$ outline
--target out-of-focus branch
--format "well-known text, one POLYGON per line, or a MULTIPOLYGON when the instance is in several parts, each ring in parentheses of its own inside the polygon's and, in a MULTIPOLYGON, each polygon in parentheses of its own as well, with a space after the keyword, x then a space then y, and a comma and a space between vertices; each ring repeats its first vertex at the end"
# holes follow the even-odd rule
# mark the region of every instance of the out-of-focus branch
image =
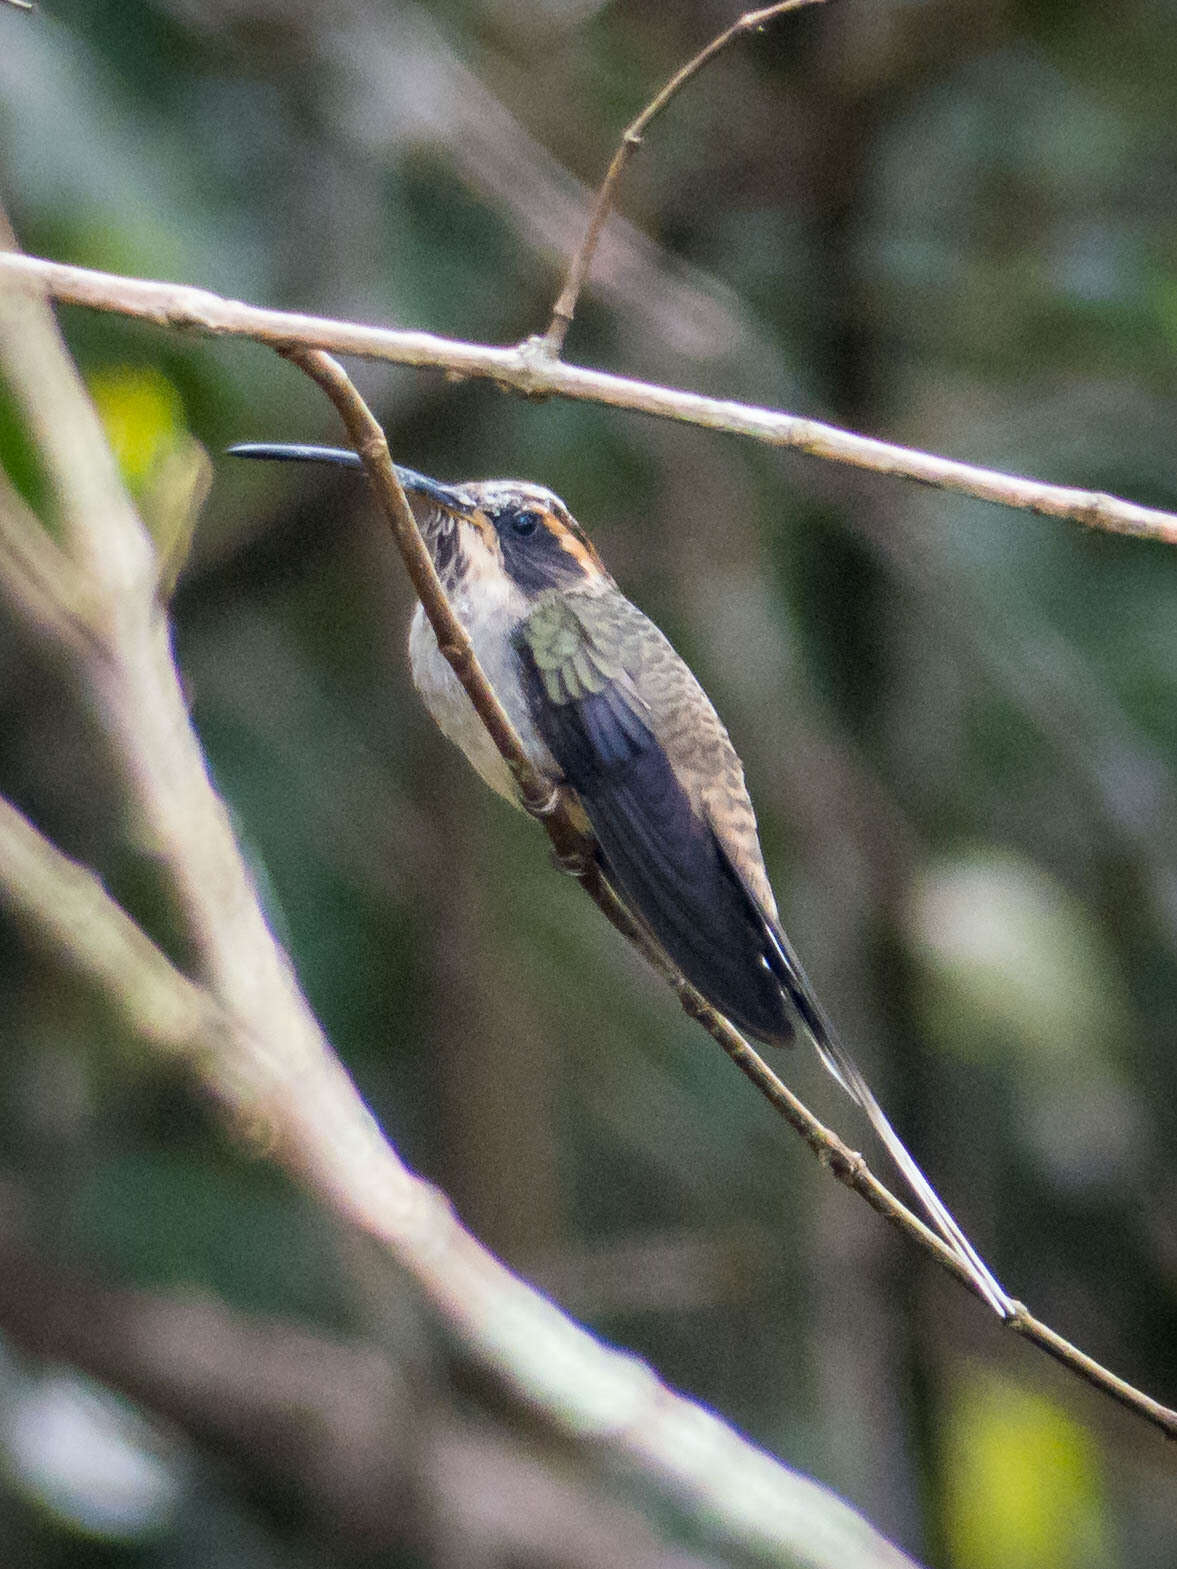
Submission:
POLYGON ((558 1562, 572 1569, 714 1569, 715 1561, 667 1544, 658 1529, 592 1477, 570 1476, 562 1445, 545 1455, 541 1441, 459 1415, 432 1390, 418 1391, 394 1359, 371 1344, 314 1333, 300 1326, 236 1313, 217 1300, 107 1287, 55 1267, 0 1235, 0 1330, 9 1342, 45 1362, 70 1365, 100 1380, 239 1468, 255 1489, 285 1513, 294 1494, 311 1534, 365 1563, 423 1543, 436 1548, 430 1562, 558 1562), (503 1508, 503 1498, 527 1498, 527 1509, 503 1508))
POLYGON ((298 346, 487 379, 531 397, 557 396, 603 404, 726 433, 1047 516, 1067 519, 1109 532, 1177 544, 1177 515, 1092 491, 1050 485, 883 442, 780 411, 644 383, 564 363, 529 340, 512 348, 472 344, 415 331, 388 329, 254 307, 187 286, 128 278, 14 254, 0 254, 0 285, 11 284, 69 303, 214 336, 240 336, 281 349, 298 346))
POLYGON ((67 858, 8 803, 0 799, 0 902, 66 966, 102 988, 144 1045, 190 1064, 221 1102, 233 1125, 267 1151, 340 1217, 380 1243, 415 1279, 461 1343, 552 1427, 576 1442, 605 1447, 705 1514, 710 1527, 742 1548, 829 1569, 910 1569, 910 1561, 824 1488, 789 1471, 747 1443, 710 1412, 672 1393, 642 1362, 602 1345, 497 1262, 461 1225, 442 1195, 409 1172, 383 1137, 325 1040, 291 1057, 288 1041, 299 1038, 301 1019, 287 1011, 246 1021, 234 1016, 173 966, 104 890, 95 875, 67 858))
POLYGON ((744 14, 731 26, 718 35, 684 66, 678 70, 624 131, 593 204, 583 239, 571 261, 547 331, 536 341, 554 358, 561 352, 603 228, 613 204, 620 179, 650 124, 686 83, 733 41, 747 33, 761 29, 783 14, 820 0, 779 0, 776 4, 744 14))

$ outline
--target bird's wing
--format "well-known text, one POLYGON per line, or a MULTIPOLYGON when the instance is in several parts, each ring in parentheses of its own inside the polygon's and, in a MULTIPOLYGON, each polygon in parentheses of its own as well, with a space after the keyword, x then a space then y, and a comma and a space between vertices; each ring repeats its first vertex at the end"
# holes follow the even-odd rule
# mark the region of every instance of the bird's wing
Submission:
POLYGON ((516 639, 533 718, 551 752, 580 798, 599 842, 610 881, 694 987, 737 1026, 770 1043, 787 1044, 801 1023, 830 1072, 863 1110, 941 1236, 968 1270, 979 1292, 1003 1318, 1014 1308, 895 1131, 852 1057, 841 1044, 777 918, 755 840, 755 827, 735 753, 707 701, 703 714, 712 742, 722 737, 718 764, 730 763, 739 794, 737 832, 720 833, 705 795, 690 779, 689 749, 674 745, 662 686, 657 714, 643 697, 634 674, 641 668, 651 697, 650 660, 634 647, 635 629, 657 639, 657 657, 664 661, 663 682, 697 685, 660 634, 622 597, 546 595, 520 627, 516 639))
POLYGON ((656 732, 656 722, 635 681, 632 637, 637 613, 624 601, 624 615, 604 597, 554 596, 541 602, 519 629, 517 640, 534 721, 569 783, 577 791, 601 848, 610 880, 691 983, 736 1024, 763 1039, 785 1044, 793 1035, 792 1020, 775 979, 763 961, 763 927, 705 812, 697 809, 656 732))

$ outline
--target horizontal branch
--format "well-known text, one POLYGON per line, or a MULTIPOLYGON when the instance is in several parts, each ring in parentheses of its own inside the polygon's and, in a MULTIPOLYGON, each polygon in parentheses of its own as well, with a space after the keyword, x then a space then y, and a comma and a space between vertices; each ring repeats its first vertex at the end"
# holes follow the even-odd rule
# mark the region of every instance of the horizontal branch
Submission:
POLYGON ((491 380, 530 397, 556 396, 598 403, 731 434, 1047 516, 1065 519, 1114 533, 1177 544, 1177 515, 1093 491, 1050 485, 887 443, 777 410, 675 390, 568 364, 554 357, 540 336, 510 348, 471 344, 418 331, 382 328, 251 306, 188 286, 128 278, 15 254, 1 254, 0 283, 20 284, 64 302, 213 336, 239 336, 280 348, 298 346, 491 380))

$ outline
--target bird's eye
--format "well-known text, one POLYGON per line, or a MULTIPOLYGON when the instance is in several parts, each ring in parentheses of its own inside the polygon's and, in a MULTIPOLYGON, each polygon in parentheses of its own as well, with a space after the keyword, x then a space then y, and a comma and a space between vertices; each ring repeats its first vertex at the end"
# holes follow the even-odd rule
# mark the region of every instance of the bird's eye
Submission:
POLYGON ((520 511, 512 511, 507 514, 506 522, 512 533, 517 536, 525 537, 534 533, 540 521, 539 516, 536 512, 524 510, 520 511))

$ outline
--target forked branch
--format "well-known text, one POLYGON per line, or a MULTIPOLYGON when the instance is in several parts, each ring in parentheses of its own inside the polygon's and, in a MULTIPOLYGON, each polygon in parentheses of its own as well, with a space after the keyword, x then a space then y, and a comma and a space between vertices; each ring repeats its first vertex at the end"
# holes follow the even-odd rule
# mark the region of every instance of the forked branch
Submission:
MULTIPOLYGON (((513 773, 525 802, 544 824, 555 847, 605 914, 652 962, 666 968, 659 954, 612 895, 563 799, 538 777, 447 602, 395 475, 381 429, 327 349, 491 379, 530 395, 557 395, 594 401, 728 432, 1100 528, 1177 543, 1177 516, 1098 494, 1049 486, 889 445, 783 413, 652 386, 563 364, 558 355, 620 177, 647 126, 681 86, 735 37, 811 0, 786 0, 741 18, 675 75, 626 132, 604 182, 546 335, 512 348, 497 348, 256 309, 193 289, 105 275, 11 254, 0 256, 0 284, 195 331, 251 337, 279 349, 323 386, 336 405, 367 468, 443 651, 513 773)), ((968 1285, 974 1284, 956 1255, 870 1173, 864 1162, 813 1117, 744 1040, 690 986, 672 976, 685 1010, 698 1020, 834 1174, 968 1285)), ((1010 1321, 1013 1328, 1094 1386, 1176 1437, 1177 1414, 1104 1369, 1019 1306, 1010 1321)), ((269 1088, 273 1115, 288 1131, 287 1160, 315 1165, 308 1152, 322 1148, 322 1132, 269 1088), (306 1149, 295 1142, 303 1117, 306 1149)), ((312 1174, 347 1207, 357 1201, 341 1172, 322 1168, 312 1174)), ((233 1016, 217 1014, 195 1022, 201 1033, 238 1030, 233 1016)), ((224 1004, 224 976, 211 990, 224 1004)))
POLYGON ((763 28, 779 16, 821 0, 781 0, 776 4, 746 13, 714 39, 691 60, 676 72, 625 130, 594 201, 584 236, 571 261, 549 325, 545 333, 534 341, 549 355, 558 356, 561 352, 604 225, 615 200, 617 188, 627 165, 641 144, 647 128, 685 84, 738 37, 763 28))

